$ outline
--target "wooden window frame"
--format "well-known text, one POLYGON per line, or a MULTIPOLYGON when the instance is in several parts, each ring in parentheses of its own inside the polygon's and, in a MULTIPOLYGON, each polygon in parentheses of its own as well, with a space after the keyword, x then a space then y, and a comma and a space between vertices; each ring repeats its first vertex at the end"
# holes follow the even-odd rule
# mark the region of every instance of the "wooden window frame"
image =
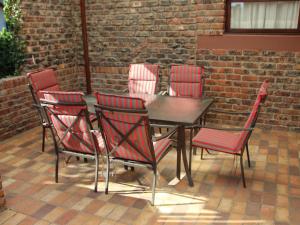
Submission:
POLYGON ((298 21, 298 25, 297 29, 248 29, 244 28, 240 29, 231 29, 230 25, 231 19, 231 3, 240 2, 238 3, 251 2, 267 2, 286 1, 297 1, 295 0, 226 0, 225 17, 225 32, 228 33, 250 34, 296 34, 300 35, 300 11, 299 9, 298 21))

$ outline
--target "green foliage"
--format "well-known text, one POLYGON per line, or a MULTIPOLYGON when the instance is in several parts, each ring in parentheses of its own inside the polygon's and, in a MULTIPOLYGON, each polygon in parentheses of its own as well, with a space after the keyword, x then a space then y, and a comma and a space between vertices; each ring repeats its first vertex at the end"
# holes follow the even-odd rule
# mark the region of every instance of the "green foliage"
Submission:
POLYGON ((25 54, 25 44, 18 35, 20 30, 21 18, 20 0, 4 0, 4 13, 6 20, 8 30, 4 29, 0 32, 0 78, 3 78, 9 76, 19 75, 21 66, 24 64, 25 54))
POLYGON ((11 32, 10 32, 5 29, 3 29, 0 33, 0 78, 2 78, 11 75, 19 75, 21 66, 24 62, 25 55, 24 50, 24 45, 22 41, 16 36, 11 32))
POLYGON ((9 31, 12 32, 17 35, 19 33, 20 29, 21 17, 20 0, 5 0, 4 3, 4 15, 6 20, 7 26, 9 31))

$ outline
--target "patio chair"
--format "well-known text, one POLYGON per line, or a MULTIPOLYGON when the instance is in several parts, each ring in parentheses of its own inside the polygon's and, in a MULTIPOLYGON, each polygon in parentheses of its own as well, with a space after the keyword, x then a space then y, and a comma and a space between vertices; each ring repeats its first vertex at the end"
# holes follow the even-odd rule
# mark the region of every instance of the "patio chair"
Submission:
POLYGON ((42 151, 44 152, 45 145, 46 129, 51 127, 50 126, 47 122, 46 117, 46 116, 40 104, 40 98, 44 98, 42 91, 58 91, 60 90, 56 77, 56 75, 53 69, 46 69, 42 70, 38 70, 33 72, 28 73, 27 76, 29 81, 28 85, 34 102, 33 106, 37 109, 43 131, 42 138, 42 151))
MULTIPOLYGON (((27 76, 29 81, 28 85, 34 102, 33 106, 37 109, 41 124, 43 129, 42 140, 42 151, 44 152, 45 145, 46 131, 47 128, 50 128, 50 126, 47 122, 45 113, 42 108, 40 104, 40 99, 44 97, 43 92, 44 91, 60 91, 60 88, 56 78, 56 74, 54 70, 52 69, 42 69, 44 70, 39 70, 28 73, 27 76)), ((94 114, 90 115, 90 119, 92 122, 96 120, 96 118, 94 114)))
POLYGON ((173 141, 169 138, 175 131, 175 129, 156 139, 151 139, 151 134, 148 116, 145 107, 144 102, 142 99, 111 95, 96 93, 96 96, 98 105, 95 105, 96 113, 99 122, 99 126, 105 140, 107 165, 105 194, 109 192, 108 191, 110 164, 111 161, 118 162, 131 167, 146 167, 153 171, 152 200, 152 204, 154 204, 157 173, 157 166, 162 159, 169 151, 173 141))
MULTIPOLYGON (((205 80, 204 73, 204 68, 192 65, 171 65, 171 71, 169 79, 169 85, 168 92, 169 96, 183 97, 196 98, 201 98, 204 94, 204 84, 205 80)), ((201 123, 205 123, 205 115, 193 126, 186 126, 190 131, 190 151, 192 151, 192 140, 194 133, 198 133, 198 128, 201 123)), ((196 148, 194 148, 194 154, 196 154, 196 148)))
POLYGON ((131 64, 129 68, 128 89, 129 93, 138 93, 153 94, 157 93, 159 77, 159 65, 153 64, 131 64))
POLYGON ((43 91, 42 93, 44 97, 40 100, 41 104, 45 111, 47 122, 50 126, 54 144, 56 156, 55 178, 56 184, 58 181, 58 174, 59 160, 60 152, 71 156, 94 159, 95 161, 95 192, 97 192, 99 159, 99 155, 104 152, 104 143, 100 131, 94 131, 90 120, 87 105, 83 98, 83 93, 79 92, 63 92, 43 91))
MULTIPOLYGON (((249 149, 248 145, 248 141, 255 126, 256 121, 258 117, 262 101, 263 103, 267 96, 268 81, 264 81, 260 88, 255 102, 252 109, 251 113, 240 113, 245 115, 249 115, 248 119, 245 124, 243 128, 201 128, 200 130, 192 140, 193 146, 202 148, 201 151, 201 159, 203 159, 203 148, 211 150, 235 155, 240 157, 241 174, 243 182, 243 185, 246 189, 246 184, 244 175, 243 160, 243 154, 246 147, 248 164, 249 168, 251 166, 250 161, 249 149)), ((241 114, 237 112, 220 111, 220 112, 232 114, 241 114)))

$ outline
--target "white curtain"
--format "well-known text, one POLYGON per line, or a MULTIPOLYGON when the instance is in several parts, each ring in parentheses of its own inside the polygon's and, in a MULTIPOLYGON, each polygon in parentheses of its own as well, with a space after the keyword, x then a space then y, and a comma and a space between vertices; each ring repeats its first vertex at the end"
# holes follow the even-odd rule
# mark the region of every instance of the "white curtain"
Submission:
POLYGON ((231 28, 234 29, 297 29, 300 3, 300 1, 275 1, 273 2, 253 2, 235 3, 231 3, 231 28))

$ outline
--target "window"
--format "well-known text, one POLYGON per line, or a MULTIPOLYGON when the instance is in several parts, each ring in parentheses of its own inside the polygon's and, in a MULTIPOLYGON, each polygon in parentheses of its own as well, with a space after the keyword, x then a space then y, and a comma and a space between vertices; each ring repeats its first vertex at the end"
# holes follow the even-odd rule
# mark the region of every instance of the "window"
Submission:
POLYGON ((3 11, 4 3, 3 5, 3 0, 0 0, 0 31, 2 31, 2 29, 6 27, 6 25, 3 11))
POLYGON ((238 33, 300 33, 300 0, 232 0, 227 0, 227 5, 226 14, 227 12, 226 30, 227 32, 238 33))

